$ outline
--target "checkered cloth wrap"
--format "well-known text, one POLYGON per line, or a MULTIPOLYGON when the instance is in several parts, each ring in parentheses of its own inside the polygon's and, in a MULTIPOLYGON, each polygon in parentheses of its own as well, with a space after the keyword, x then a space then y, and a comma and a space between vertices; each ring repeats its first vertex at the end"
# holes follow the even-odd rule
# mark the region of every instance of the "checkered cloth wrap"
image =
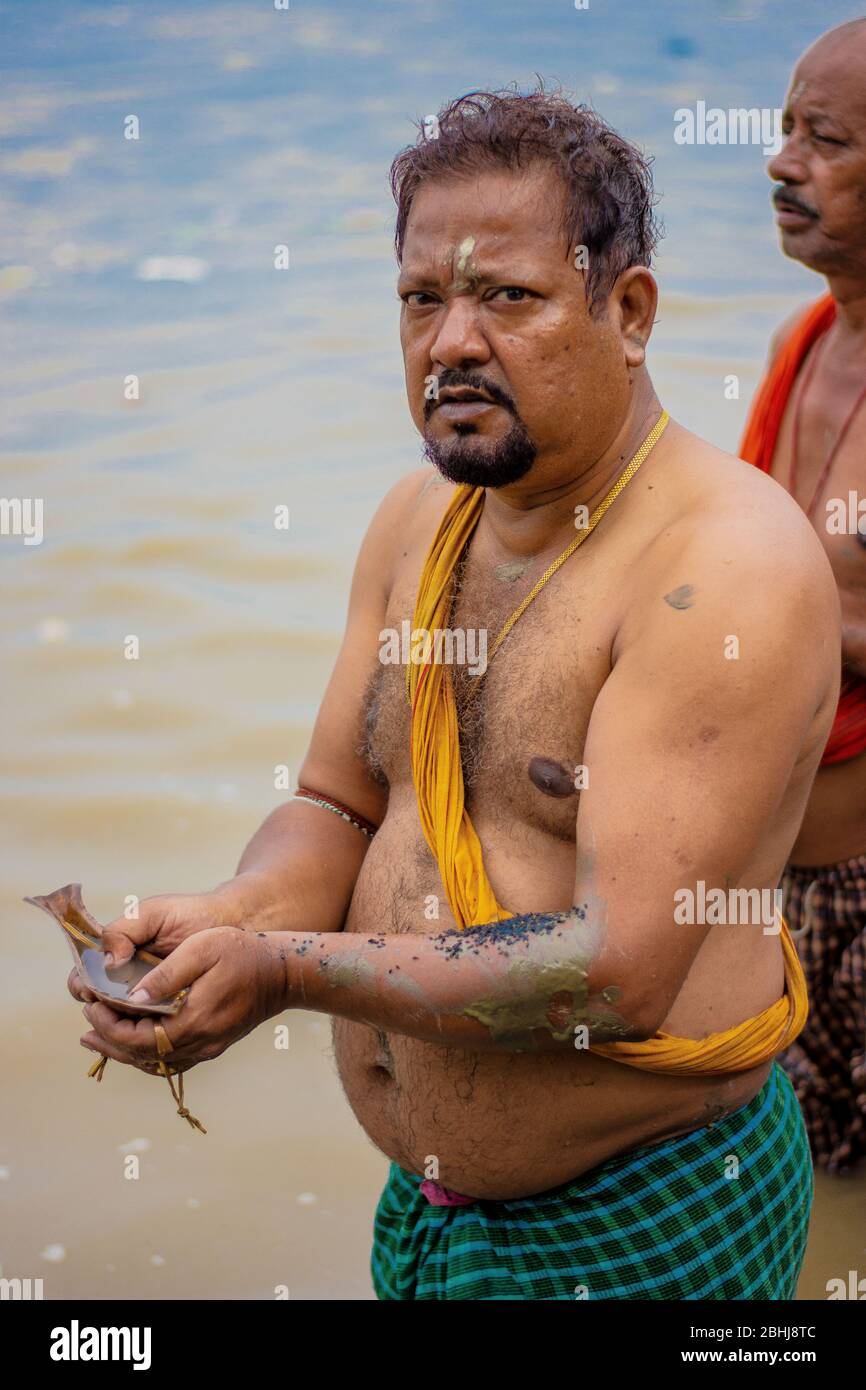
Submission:
POLYGON ((830 1172, 842 1172, 866 1157, 866 855, 831 866, 812 868, 789 866, 782 880, 784 912, 795 937, 807 984, 810 1009, 807 1024, 796 1040, 778 1059, 791 1077, 803 1109, 815 1160, 830 1172))
POLYGON ((559 1188, 527 1198, 451 1207, 431 1206, 419 1190, 420 1179, 393 1163, 375 1216, 372 1276, 378 1298, 384 1300, 573 1300, 577 1298, 627 1300, 793 1300, 805 1249, 812 1198, 812 1167, 802 1115, 789 1080, 775 1063, 763 1088, 753 1100, 714 1125, 612 1159, 559 1188), (732 1172, 731 1155, 739 1161, 739 1176, 725 1176, 732 1172))

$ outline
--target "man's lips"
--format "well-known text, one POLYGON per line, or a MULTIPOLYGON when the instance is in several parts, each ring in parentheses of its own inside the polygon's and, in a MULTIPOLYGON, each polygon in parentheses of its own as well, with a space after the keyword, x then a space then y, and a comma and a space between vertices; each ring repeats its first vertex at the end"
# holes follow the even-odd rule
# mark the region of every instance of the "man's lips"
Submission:
POLYGON ((496 408, 496 404, 481 390, 467 386, 446 386, 441 390, 436 411, 449 421, 462 422, 473 420, 486 411, 496 408))
POLYGON ((776 212, 776 220, 779 226, 800 226, 810 224, 815 221, 814 217, 798 209, 793 209, 780 204, 776 212))
POLYGON ((477 398, 463 399, 452 398, 439 403, 437 413, 452 421, 467 421, 472 420, 489 410, 498 408, 492 401, 477 398))
POLYGON ((782 194, 776 194, 773 199, 779 225, 793 225, 817 221, 817 213, 797 200, 791 199, 782 194))

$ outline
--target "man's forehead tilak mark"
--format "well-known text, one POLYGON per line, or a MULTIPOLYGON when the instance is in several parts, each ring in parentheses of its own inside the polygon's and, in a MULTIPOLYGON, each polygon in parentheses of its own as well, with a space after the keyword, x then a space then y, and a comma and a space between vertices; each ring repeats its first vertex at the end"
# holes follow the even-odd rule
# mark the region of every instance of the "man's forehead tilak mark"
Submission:
MULTIPOLYGON (((497 279, 503 274, 503 270, 493 265, 480 269, 474 255, 477 244, 475 236, 467 235, 447 250, 438 263, 442 267, 450 269, 451 276, 450 289, 457 290, 476 287, 481 281, 497 279)), ((414 263, 409 256, 402 266, 400 278, 406 281, 428 282, 428 276, 424 261, 420 259, 414 263)), ((440 277, 433 275, 429 281, 431 283, 440 277)))
POLYGON ((468 234, 461 242, 457 250, 457 269, 462 273, 465 269, 467 262, 473 251, 476 244, 476 240, 474 236, 468 234))
POLYGON ((468 287, 479 280, 477 268, 471 258, 476 245, 476 239, 472 234, 465 235, 451 253, 444 258, 443 264, 452 263, 452 280, 453 288, 460 289, 468 287))

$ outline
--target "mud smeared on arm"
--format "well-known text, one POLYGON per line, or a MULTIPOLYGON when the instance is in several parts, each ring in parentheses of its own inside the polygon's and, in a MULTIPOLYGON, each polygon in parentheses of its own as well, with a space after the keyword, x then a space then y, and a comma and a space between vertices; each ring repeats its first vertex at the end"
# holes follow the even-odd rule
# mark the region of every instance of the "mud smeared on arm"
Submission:
POLYGON ((435 940, 455 958, 478 949, 478 942, 492 943, 510 957, 507 973, 494 994, 474 1000, 459 1012, 486 1026, 492 1040, 518 1051, 538 1046, 536 1033, 548 1034, 555 1042, 571 1041, 578 1026, 585 1025, 590 1042, 608 1042, 631 1036, 633 1029, 611 1007, 620 994, 612 984, 592 995, 588 982, 589 971, 600 950, 602 934, 597 923, 590 923, 586 905, 575 907, 568 913, 530 914, 459 932, 448 932, 435 940), (525 951, 511 949, 516 940, 525 946, 525 951))
POLYGON ((306 956, 292 943, 295 961, 289 968, 291 1007, 306 1007, 366 1023, 379 1030, 471 1050, 529 1051, 571 1044, 575 1049, 641 1035, 617 1009, 619 985, 598 970, 606 935, 604 902, 593 899, 564 912, 524 914, 461 930, 454 928, 433 935, 413 933, 345 939, 330 933, 318 949, 306 956))

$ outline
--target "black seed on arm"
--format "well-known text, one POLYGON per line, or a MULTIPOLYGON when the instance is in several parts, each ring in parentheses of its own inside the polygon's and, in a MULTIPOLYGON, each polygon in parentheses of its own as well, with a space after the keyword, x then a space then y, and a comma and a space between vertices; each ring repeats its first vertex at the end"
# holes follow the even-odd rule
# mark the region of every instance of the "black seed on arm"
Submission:
POLYGON ((523 914, 501 921, 468 928, 462 931, 455 928, 448 929, 433 939, 434 948, 453 960, 468 952, 478 955, 480 946, 488 945, 498 949, 502 955, 509 955, 508 947, 525 940, 530 935, 549 934, 575 916, 583 919, 586 911, 576 908, 570 913, 547 913, 523 914))

